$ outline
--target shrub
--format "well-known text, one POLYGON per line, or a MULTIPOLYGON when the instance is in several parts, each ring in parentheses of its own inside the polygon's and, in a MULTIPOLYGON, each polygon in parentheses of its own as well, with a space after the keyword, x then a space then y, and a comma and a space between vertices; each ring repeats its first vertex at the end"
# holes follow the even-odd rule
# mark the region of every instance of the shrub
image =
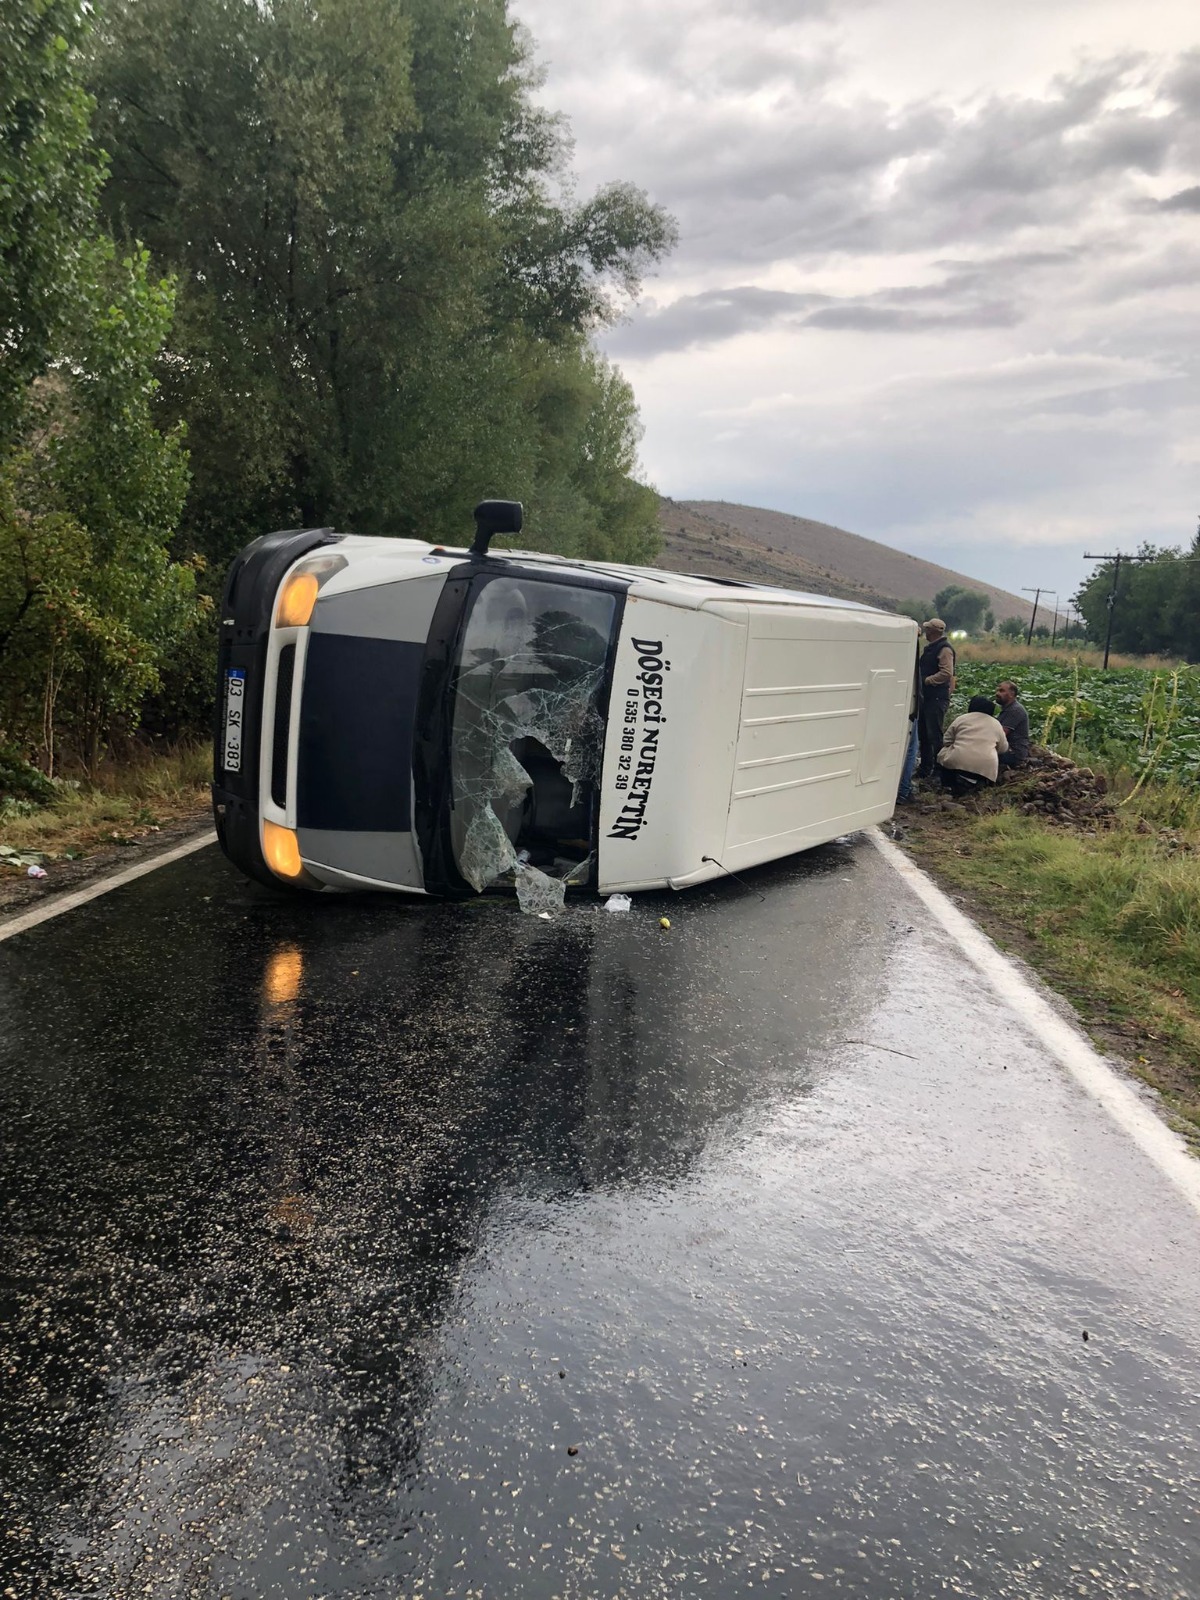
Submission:
POLYGON ((0 745, 0 800, 23 801, 47 803, 54 799, 56 792, 55 784, 23 757, 17 747, 10 745, 0 745))

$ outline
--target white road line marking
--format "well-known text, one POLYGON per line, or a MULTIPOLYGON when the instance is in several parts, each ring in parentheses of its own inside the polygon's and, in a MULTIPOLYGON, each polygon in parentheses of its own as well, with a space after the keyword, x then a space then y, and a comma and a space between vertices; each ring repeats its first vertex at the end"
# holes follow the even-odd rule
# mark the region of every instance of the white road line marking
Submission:
POLYGON ((0 925, 0 943, 41 923, 78 907, 106 893, 216 842, 216 835, 213 831, 188 840, 158 855, 125 868, 82 889, 64 894, 0 925))
POLYGON ((999 996, 1089 1096, 1099 1104, 1199 1214, 1200 1210, 1200 1162, 1190 1154, 1182 1138, 1172 1131, 1076 1028, 1057 1014, 1053 1007, 1034 990, 1017 967, 906 855, 876 829, 868 829, 868 838, 940 923, 965 956, 999 996))

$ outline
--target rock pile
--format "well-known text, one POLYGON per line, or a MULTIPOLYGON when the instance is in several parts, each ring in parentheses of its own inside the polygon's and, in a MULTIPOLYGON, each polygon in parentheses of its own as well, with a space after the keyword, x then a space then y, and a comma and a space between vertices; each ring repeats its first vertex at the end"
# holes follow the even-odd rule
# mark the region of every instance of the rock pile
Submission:
POLYGON ((1051 822, 1070 827, 1094 830, 1111 826, 1116 818, 1116 806, 1108 791, 1108 784, 1104 776, 1041 747, 1034 745, 1028 761, 1001 791, 1002 796, 1025 813, 1041 815, 1051 822))

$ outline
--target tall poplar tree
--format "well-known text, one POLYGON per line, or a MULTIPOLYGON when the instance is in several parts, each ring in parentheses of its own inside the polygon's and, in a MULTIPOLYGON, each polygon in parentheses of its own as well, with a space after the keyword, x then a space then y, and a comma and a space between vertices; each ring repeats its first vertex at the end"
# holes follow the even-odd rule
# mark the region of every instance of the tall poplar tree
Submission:
POLYGON ((114 229, 145 240, 156 262, 179 277, 178 315, 162 382, 168 417, 186 420, 194 475, 187 534, 218 560, 269 526, 330 523, 352 530, 463 539, 476 498, 499 493, 527 500, 530 537, 548 547, 629 558, 650 554, 656 537, 655 497, 635 480, 637 417, 628 385, 593 354, 589 336, 636 292, 641 273, 673 242, 672 222, 635 189, 617 184, 578 204, 560 196, 567 143, 558 122, 535 107, 527 45, 500 0, 111 0, 93 60, 99 134, 113 165, 102 203, 114 229))
POLYGON ((71 316, 79 293, 96 192, 103 177, 103 162, 88 140, 91 102, 78 80, 73 52, 84 30, 87 10, 82 0, 5 0, 0 9, 0 449, 12 444, 28 385, 57 353, 64 326, 71 316))
POLYGON ((155 368, 172 318, 173 285, 150 274, 146 252, 134 247, 119 253, 100 227, 94 206, 105 163, 89 132, 92 103, 80 82, 80 48, 90 8, 73 0, 5 0, 0 9, 0 741, 10 775, 30 752, 52 771, 61 737, 68 735, 90 768, 98 761, 115 721, 135 725, 143 697, 159 685, 162 666, 194 629, 202 612, 192 565, 173 560, 169 550, 188 485, 181 428, 164 435, 154 424, 155 368))

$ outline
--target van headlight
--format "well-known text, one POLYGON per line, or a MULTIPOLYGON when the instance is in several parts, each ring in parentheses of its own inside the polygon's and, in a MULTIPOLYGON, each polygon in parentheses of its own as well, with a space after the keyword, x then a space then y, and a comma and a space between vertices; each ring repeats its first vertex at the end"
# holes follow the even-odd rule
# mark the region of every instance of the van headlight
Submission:
POLYGON ((290 628, 306 626, 310 620, 320 589, 327 580, 348 564, 344 555, 329 555, 303 561, 288 575, 281 589, 275 611, 274 626, 278 628, 290 628))

